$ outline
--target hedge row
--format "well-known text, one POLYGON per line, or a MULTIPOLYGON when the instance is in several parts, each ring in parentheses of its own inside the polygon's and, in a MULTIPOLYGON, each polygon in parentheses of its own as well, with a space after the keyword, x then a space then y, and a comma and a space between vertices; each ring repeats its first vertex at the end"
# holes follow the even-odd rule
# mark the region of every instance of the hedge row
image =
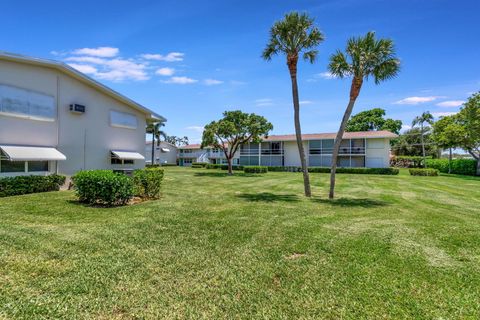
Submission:
MULTIPOLYGON (((336 169, 336 173, 343 174, 343 173, 348 174, 368 174, 391 175, 399 175, 399 168, 369 168, 357 167, 359 168, 353 167, 339 167, 336 169)), ((318 173, 330 173, 331 169, 327 167, 309 167, 308 170, 309 172, 318 173)))
MULTIPOLYGON (((424 166, 423 161, 423 157, 421 156, 395 156, 390 159, 390 165, 391 167, 404 168, 420 168, 424 166)), ((430 155, 429 157, 426 157, 426 159, 431 159, 430 155)))
POLYGON ((61 185, 65 184, 65 176, 53 174, 48 176, 37 176, 33 175, 27 176, 23 176, 0 178, 0 197, 2 197, 18 195, 35 193, 53 191, 58 191, 61 185))
POLYGON ((154 199, 158 198, 160 194, 160 188, 164 173, 163 169, 154 167, 134 171, 133 178, 127 176, 121 173, 116 173, 110 170, 90 170, 78 172, 72 179, 76 193, 80 201, 92 205, 97 204, 110 206, 127 204, 135 195, 143 198, 154 199))
MULTIPOLYGON (((476 168, 477 164, 476 160, 472 159, 452 159, 451 164, 451 174, 470 175, 476 175, 476 168)), ((438 170, 443 173, 449 173, 449 163, 448 159, 442 159, 427 159, 426 163, 428 168, 433 168, 438 170)))
POLYGON ((244 170, 245 173, 267 173, 268 171, 268 167, 266 166, 244 166, 243 170, 244 170))
POLYGON ((410 175, 415 176, 438 176, 438 170, 436 169, 431 169, 425 168, 427 169, 415 168, 411 168, 413 169, 409 169, 409 171, 410 175))
POLYGON ((205 166, 209 163, 201 162, 192 162, 191 166, 194 168, 202 168, 207 167, 205 166))
MULTIPOLYGON (((207 169, 215 169, 228 170, 228 165, 226 164, 208 164, 204 167, 207 169)), ((232 165, 232 170, 243 170, 244 166, 238 165, 232 165)))

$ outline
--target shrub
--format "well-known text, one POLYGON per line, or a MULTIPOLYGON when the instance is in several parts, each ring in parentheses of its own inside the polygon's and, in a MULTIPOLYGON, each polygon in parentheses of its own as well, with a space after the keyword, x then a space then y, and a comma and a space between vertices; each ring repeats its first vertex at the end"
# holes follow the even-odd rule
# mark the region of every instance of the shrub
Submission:
POLYGON ((177 166, 177 164, 169 163, 164 163, 160 165, 163 167, 170 167, 177 166))
POLYGON ((219 164, 209 164, 211 163, 207 164, 205 168, 208 169, 220 169, 221 167, 221 165, 219 164))
POLYGON ((409 169, 409 171, 410 175, 415 176, 438 176, 438 171, 437 169, 433 169, 411 168, 413 169, 409 169))
POLYGON ((134 189, 135 195, 147 199, 158 199, 160 196, 161 185, 163 178, 164 174, 164 170, 160 168, 147 168, 143 169, 135 170, 133 175, 134 189))
POLYGON ((72 179, 74 183, 74 187, 77 195, 80 201, 90 204, 99 204, 111 206, 114 205, 124 205, 134 196, 134 188, 133 179, 121 173, 115 173, 109 170, 88 170, 78 172, 72 179))
MULTIPOLYGON (((395 168, 371 168, 357 167, 359 168, 351 167, 339 167, 336 169, 336 173, 355 174, 368 174, 391 175, 399 175, 399 169, 395 168)), ((309 172, 320 173, 330 173, 331 169, 328 167, 309 167, 308 170, 309 172)))
POLYGON ((268 169, 268 171, 275 172, 301 172, 301 167, 291 166, 269 166, 268 169))
POLYGON ((148 168, 156 168, 160 167, 160 164, 146 164, 145 167, 148 168))
MULTIPOLYGON (((391 167, 404 168, 420 168, 424 166, 423 163, 423 157, 419 156, 395 156, 390 159, 390 165, 391 167)), ((427 160, 432 158, 430 157, 426 157, 427 160)))
MULTIPOLYGON (((232 170, 236 170, 235 171, 239 170, 243 170, 244 168, 244 166, 240 165, 232 165, 232 170)), ((226 164, 222 164, 221 166, 220 164, 220 169, 223 170, 228 170, 228 165, 226 164)))
POLYGON ((61 185, 65 184, 65 176, 54 174, 47 176, 37 176, 33 175, 27 176, 23 176, 0 178, 0 197, 2 197, 18 195, 35 193, 53 191, 58 191, 61 185))
POLYGON ((268 167, 264 166, 244 166, 243 169, 245 173, 267 173, 268 171, 268 167))
POLYGON ((208 163, 202 162, 192 162, 192 167, 197 168, 202 168, 206 167, 208 163))
MULTIPOLYGON (((472 159, 452 159, 451 164, 451 174, 470 175, 476 175, 476 164, 477 166, 476 160, 472 159)), ((426 163, 428 168, 433 168, 438 170, 443 173, 449 173, 449 163, 448 159, 427 159, 426 163)))

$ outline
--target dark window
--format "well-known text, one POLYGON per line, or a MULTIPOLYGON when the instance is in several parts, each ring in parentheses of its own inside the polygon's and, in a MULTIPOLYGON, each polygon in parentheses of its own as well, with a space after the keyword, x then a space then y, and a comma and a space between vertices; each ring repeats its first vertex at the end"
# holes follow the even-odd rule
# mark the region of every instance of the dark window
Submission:
POLYGON ((28 172, 44 172, 48 171, 48 161, 29 161, 28 164, 28 172))
POLYGON ((111 164, 122 164, 122 160, 116 157, 112 156, 111 159, 111 164))
POLYGON ((124 159, 123 164, 134 164, 134 160, 125 160, 124 159))
POLYGON ((19 172, 25 172, 25 162, 23 161, 16 161, 0 160, 0 172, 8 173, 19 172))

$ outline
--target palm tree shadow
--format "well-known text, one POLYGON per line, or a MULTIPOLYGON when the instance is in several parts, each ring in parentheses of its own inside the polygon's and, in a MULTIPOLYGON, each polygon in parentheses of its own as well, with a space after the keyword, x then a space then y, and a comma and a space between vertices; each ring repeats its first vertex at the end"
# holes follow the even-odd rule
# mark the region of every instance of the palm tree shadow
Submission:
POLYGON ((298 202, 299 200, 298 196, 294 194, 275 194, 267 192, 263 192, 259 193, 243 193, 236 196, 247 201, 256 202, 298 202))
POLYGON ((312 201, 324 204, 341 207, 357 207, 368 208, 386 206, 390 205, 387 202, 379 200, 364 198, 338 198, 333 200, 320 198, 312 198, 312 201))

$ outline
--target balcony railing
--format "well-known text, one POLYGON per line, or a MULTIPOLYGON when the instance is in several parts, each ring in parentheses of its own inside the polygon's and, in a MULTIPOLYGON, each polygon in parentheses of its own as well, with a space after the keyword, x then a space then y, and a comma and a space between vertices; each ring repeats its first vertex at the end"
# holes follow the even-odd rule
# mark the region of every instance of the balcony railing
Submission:
MULTIPOLYGON (((364 155, 365 153, 365 147, 341 147, 339 151, 340 156, 341 155, 346 155, 355 154, 364 155)), ((311 148, 309 151, 309 155, 321 155, 326 154, 330 155, 333 154, 333 148, 311 148)))
POLYGON ((282 149, 260 149, 262 150, 256 149, 243 149, 240 151, 240 155, 243 156, 258 156, 259 154, 264 155, 277 155, 279 156, 284 155, 284 150, 282 149))

